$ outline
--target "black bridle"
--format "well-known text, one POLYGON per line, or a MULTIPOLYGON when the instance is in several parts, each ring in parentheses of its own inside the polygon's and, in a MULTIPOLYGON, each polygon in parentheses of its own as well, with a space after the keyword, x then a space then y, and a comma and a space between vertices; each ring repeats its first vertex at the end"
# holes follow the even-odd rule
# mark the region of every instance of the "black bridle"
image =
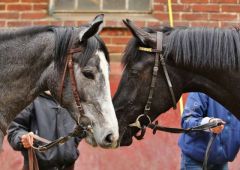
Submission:
MULTIPOLYGON (((172 85, 166 66, 165 60, 163 56, 163 33, 161 32, 157 32, 157 48, 155 49, 143 47, 139 47, 139 50, 152 53, 156 53, 155 58, 153 70, 151 83, 148 97, 144 110, 143 114, 139 115, 134 123, 133 123, 128 126, 133 127, 135 127, 140 129, 140 135, 135 134, 134 136, 137 140, 141 140, 144 136, 146 131, 146 127, 150 128, 153 130, 153 134, 156 134, 156 131, 163 131, 171 133, 188 133, 192 132, 208 130, 211 128, 213 128, 221 125, 224 124, 221 120, 217 121, 210 122, 206 124, 186 129, 165 127, 158 125, 158 121, 155 121, 153 124, 150 117, 149 118, 149 113, 151 108, 153 97, 154 89, 156 84, 159 67, 159 62, 160 62, 163 69, 166 80, 168 85, 172 100, 173 104, 173 108, 176 109, 176 97, 175 97, 172 85)), ((216 134, 212 133, 211 137, 208 143, 207 149, 206 150, 203 165, 203 170, 207 170, 207 163, 211 147, 212 144, 216 136, 216 134)))
POLYGON ((151 108, 153 97, 154 90, 156 85, 157 77, 159 68, 159 64, 160 62, 163 69, 169 89, 171 96, 173 104, 173 108, 176 109, 176 98, 174 94, 172 85, 166 66, 165 60, 163 56, 163 42, 162 44, 163 37, 163 33, 161 32, 157 32, 157 47, 156 49, 141 47, 138 48, 140 49, 138 50, 152 53, 156 53, 155 58, 153 70, 151 83, 149 93, 146 104, 144 108, 144 110, 143 114, 139 115, 136 120, 135 123, 130 124, 129 126, 134 127, 141 129, 141 134, 139 135, 135 135, 136 139, 140 140, 143 139, 144 136, 146 131, 146 127, 151 124, 152 124, 150 117, 148 116, 151 108), (144 125, 145 124, 141 125, 140 119, 145 119, 145 122, 149 122, 148 123, 144 125))

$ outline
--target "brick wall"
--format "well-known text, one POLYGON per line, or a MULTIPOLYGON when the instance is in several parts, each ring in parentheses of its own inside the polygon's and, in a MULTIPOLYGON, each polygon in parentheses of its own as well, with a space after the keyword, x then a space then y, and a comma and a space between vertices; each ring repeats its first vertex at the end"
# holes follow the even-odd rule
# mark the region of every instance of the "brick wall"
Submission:
MULTIPOLYGON (((183 25, 188 26, 199 26, 224 27, 235 26, 239 24, 240 16, 240 0, 172 0, 172 4, 174 23, 175 26, 183 25)), ((92 19, 95 14, 90 15, 87 17, 80 14, 70 15, 68 17, 64 17, 56 15, 52 16, 48 15, 48 8, 49 0, 0 0, 0 27, 14 27, 40 25, 57 25, 76 26, 87 22, 92 19)), ((124 18, 129 18, 135 21, 138 26, 149 26, 159 24, 157 23, 168 25, 169 23, 167 0, 153 0, 153 10, 151 14, 135 16, 137 15, 126 14, 113 16, 110 14, 106 14, 105 24, 105 28, 101 34, 107 44, 111 53, 121 54, 127 42, 131 35, 123 25, 121 20, 124 18)))

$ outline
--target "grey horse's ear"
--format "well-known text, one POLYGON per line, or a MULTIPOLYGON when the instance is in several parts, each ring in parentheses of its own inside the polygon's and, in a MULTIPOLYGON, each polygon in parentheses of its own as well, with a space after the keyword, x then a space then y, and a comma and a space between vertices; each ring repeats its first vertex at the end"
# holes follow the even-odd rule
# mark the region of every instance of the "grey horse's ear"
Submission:
POLYGON ((156 42, 156 37, 155 37, 151 34, 138 27, 133 24, 133 22, 128 19, 124 20, 123 21, 123 22, 129 29, 133 35, 135 37, 140 40, 140 42, 144 44, 144 45, 148 45, 155 44, 156 42))
POLYGON ((80 42, 81 42, 88 39, 89 38, 95 35, 96 34, 97 34, 101 31, 103 26, 104 14, 101 14, 97 15, 89 25, 85 27, 80 31, 79 36, 80 42))

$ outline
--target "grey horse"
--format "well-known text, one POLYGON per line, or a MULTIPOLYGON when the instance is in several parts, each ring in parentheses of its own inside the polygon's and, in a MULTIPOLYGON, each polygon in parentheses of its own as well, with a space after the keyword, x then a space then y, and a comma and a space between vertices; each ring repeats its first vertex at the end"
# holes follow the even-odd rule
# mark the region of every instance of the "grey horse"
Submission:
MULTIPOLYGON (((0 141, 2 141, 9 124, 19 112, 29 104, 42 92, 49 89, 53 96, 59 101, 60 97, 58 93, 66 59, 67 53, 70 48, 81 48, 82 50, 73 54, 73 63, 78 92, 86 117, 91 121, 93 129, 93 133, 89 133, 86 138, 87 142, 94 146, 100 146, 106 148, 112 148, 117 146, 117 142, 119 135, 118 128, 118 124, 111 99, 109 80, 109 58, 107 48, 97 34, 101 31, 101 26, 103 22, 103 14, 97 16, 90 24, 78 27, 56 27, 50 26, 38 27, 34 27, 0 31, 0 130, 0 141)), ((71 87, 71 82, 67 71, 62 94, 62 105, 67 108, 73 118, 77 121, 81 118, 77 110, 77 106, 75 102, 71 87)))

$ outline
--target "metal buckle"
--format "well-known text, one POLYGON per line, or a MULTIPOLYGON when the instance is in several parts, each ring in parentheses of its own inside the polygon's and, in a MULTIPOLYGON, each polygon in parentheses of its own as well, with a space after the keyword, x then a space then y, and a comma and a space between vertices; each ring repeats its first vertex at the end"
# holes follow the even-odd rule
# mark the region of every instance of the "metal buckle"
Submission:
POLYGON ((150 106, 148 104, 145 106, 145 110, 148 111, 150 110, 150 106))
POLYGON ((149 116, 144 114, 142 114, 138 116, 135 122, 128 125, 130 127, 136 127, 140 129, 142 128, 141 124, 139 120, 141 117, 146 116, 149 121, 148 125, 149 124, 151 123, 151 120, 149 116))

